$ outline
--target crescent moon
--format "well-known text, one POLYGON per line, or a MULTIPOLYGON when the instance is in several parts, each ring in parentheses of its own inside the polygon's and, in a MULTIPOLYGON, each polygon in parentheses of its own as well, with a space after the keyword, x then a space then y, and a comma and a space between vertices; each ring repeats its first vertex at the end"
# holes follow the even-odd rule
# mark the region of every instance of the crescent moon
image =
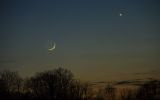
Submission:
POLYGON ((52 47, 47 50, 52 51, 56 48, 56 45, 57 44, 53 43, 53 47, 52 47))

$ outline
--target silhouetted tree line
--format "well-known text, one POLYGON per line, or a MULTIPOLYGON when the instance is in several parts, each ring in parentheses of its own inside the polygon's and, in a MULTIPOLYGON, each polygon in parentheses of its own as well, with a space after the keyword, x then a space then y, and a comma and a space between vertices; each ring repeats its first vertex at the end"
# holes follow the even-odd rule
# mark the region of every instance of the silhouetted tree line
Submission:
POLYGON ((86 82, 82 82, 78 80, 74 79, 74 76, 72 72, 66 69, 61 68, 57 68, 57 69, 42 72, 38 73, 31 77, 27 78, 24 79, 19 76, 18 72, 4 71, 3 70, 0 74, 0 100, 160 100, 160 81, 156 80, 154 80, 147 82, 141 86, 136 90, 128 90, 126 89, 119 91, 112 85, 106 85, 106 87, 95 94, 92 90, 92 86, 88 83, 86 82))

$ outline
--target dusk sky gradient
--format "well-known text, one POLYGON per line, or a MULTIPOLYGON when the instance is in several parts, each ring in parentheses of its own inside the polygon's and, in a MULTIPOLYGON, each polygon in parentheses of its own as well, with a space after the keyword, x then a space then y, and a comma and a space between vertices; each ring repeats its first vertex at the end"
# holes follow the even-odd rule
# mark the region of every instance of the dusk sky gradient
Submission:
POLYGON ((0 0, 0 10, 1 11, 0 18, 0 70, 7 69, 17 71, 23 76, 31 76, 36 72, 53 69, 59 67, 63 67, 72 71, 75 75, 77 77, 83 80, 95 81, 104 80, 110 80, 132 78, 141 78, 133 73, 147 73, 152 76, 141 76, 144 77, 160 77, 160 55, 160 0, 0 0), (48 45, 54 41, 56 44, 56 49, 51 53, 48 52, 48 45), (118 15, 123 12, 123 17, 118 15))

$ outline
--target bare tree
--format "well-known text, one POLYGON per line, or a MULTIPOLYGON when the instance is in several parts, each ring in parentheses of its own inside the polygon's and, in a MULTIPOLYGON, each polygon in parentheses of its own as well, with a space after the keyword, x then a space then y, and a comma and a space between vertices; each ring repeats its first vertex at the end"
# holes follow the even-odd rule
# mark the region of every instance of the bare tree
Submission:
POLYGON ((20 91, 22 79, 17 72, 13 72, 6 70, 8 71, 2 71, 4 72, 0 73, 0 79, 3 80, 8 88, 8 91, 13 92, 19 92, 20 91))
POLYGON ((108 100, 115 100, 116 98, 116 90, 112 85, 108 84, 105 88, 105 92, 106 98, 108 100))
POLYGON ((84 83, 77 80, 74 80, 72 83, 72 85, 71 83, 68 91, 70 94, 72 98, 72 100, 87 100, 91 99, 90 95, 91 97, 90 93, 91 95, 90 91, 91 93, 91 89, 89 85, 89 84, 84 82, 84 83))
POLYGON ((34 77, 30 78, 29 82, 28 83, 28 87, 30 91, 31 92, 36 96, 41 98, 45 98, 50 100, 53 99, 57 100, 61 100, 65 98, 65 99, 69 98, 67 97, 68 95, 68 89, 70 85, 73 80, 73 74, 68 70, 61 68, 59 68, 54 70, 42 72, 41 73, 37 73, 34 77))
POLYGON ((120 97, 120 100, 135 100, 136 93, 134 92, 137 90, 127 89, 129 88, 124 88, 119 91, 120 95, 119 99, 120 97))
POLYGON ((14 92, 14 97, 18 99, 20 98, 20 96, 22 88, 22 79, 17 72, 12 72, 7 70, 0 73, 0 78, 1 82, 3 82, 4 83, 6 88, 6 92, 11 94, 12 93, 13 94, 14 92))
POLYGON ((137 100, 160 100, 160 81, 156 80, 150 80, 152 81, 147 82, 139 88, 138 92, 137 93, 137 100))
POLYGON ((4 98, 5 97, 8 95, 7 90, 7 89, 6 85, 4 81, 0 79, 0 98, 4 98))

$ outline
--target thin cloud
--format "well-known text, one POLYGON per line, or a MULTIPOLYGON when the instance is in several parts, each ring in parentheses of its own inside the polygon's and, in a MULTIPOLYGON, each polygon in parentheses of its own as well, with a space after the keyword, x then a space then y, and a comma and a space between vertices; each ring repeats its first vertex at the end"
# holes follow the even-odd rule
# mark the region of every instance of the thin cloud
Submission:
POLYGON ((92 82, 95 83, 107 83, 104 81, 98 81, 96 82, 92 82))
POLYGON ((134 80, 129 80, 119 81, 116 83, 114 84, 117 85, 135 85, 139 86, 145 83, 146 81, 146 79, 132 79, 134 80))

